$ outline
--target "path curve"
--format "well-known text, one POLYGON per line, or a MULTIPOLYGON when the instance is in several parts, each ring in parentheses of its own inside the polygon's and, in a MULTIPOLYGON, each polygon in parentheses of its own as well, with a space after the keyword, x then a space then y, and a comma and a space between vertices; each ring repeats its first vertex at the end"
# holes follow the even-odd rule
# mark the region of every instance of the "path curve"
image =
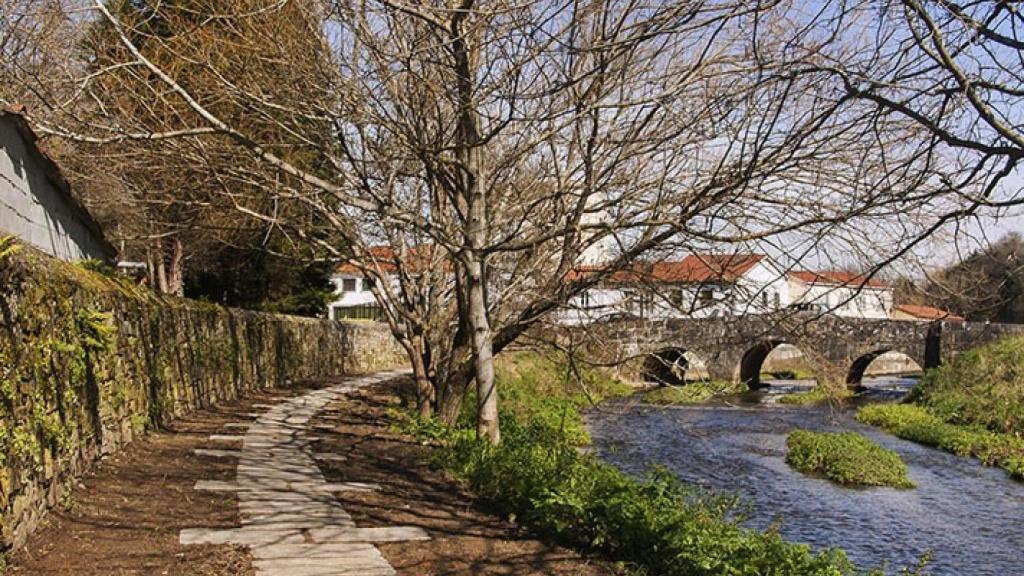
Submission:
POLYGON ((426 532, 417 527, 358 528, 332 493, 351 490, 379 490, 377 485, 357 482, 328 483, 316 463, 308 435, 310 420, 319 412, 354 389, 400 376, 406 371, 378 373, 348 380, 340 384, 308 393, 268 407, 250 424, 244 436, 213 435, 210 442, 242 441, 242 450, 204 449, 195 451, 200 455, 238 458, 235 482, 197 481, 196 490, 238 491, 240 527, 233 529, 195 528, 182 530, 179 537, 181 544, 235 544, 249 547, 257 576, 384 576, 396 573, 373 543, 380 542, 429 539, 426 532))

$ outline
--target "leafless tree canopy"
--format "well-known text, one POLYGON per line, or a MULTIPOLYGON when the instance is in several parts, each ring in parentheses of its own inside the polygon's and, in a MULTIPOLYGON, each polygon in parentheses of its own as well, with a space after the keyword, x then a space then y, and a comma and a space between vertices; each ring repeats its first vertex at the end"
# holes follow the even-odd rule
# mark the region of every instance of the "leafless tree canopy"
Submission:
MULTIPOLYGON (((29 35, 44 25, 70 30, 101 24, 111 31, 109 57, 101 66, 71 58, 43 77, 32 71, 46 68, 46 52, 26 58, 34 65, 12 72, 37 107, 33 118, 42 130, 83 146, 138 145, 174 151, 184 137, 196 150, 182 158, 200 162, 211 141, 247 151, 227 173, 270 196, 208 200, 287 229, 378 279, 374 291, 389 304, 386 317, 413 360, 422 410, 453 418, 470 381, 478 384, 480 435, 498 440, 492 356, 590 286, 639 259, 674 250, 747 245, 766 246, 793 262, 830 246, 861 247, 866 237, 878 246, 862 253, 880 266, 908 250, 946 222, 979 209, 1020 202, 1020 194, 1003 186, 1020 156, 1018 10, 1007 3, 828 2, 810 7, 802 2, 702 1, 460 2, 211 0, 203 2, 142 2, 151 16, 124 19, 112 3, 96 2, 78 13, 56 3, 16 28, 29 35), (291 41, 252 22, 278 22, 298 7, 311 49, 282 52, 280 66, 239 83, 230 69, 249 65, 201 48, 204 32, 224 29, 241 44, 240 54, 291 41), (302 220, 271 208, 284 198, 316 216, 335 236, 308 234, 302 220), (170 41, 147 27, 173 12, 195 29, 170 41), (580 259, 600 247, 604 263, 578 274, 580 259), (131 97, 131 108, 110 109, 111 93, 131 97), (385 280, 397 271, 397 287, 385 280), (286 133, 289 146, 273 137, 286 133)), ((6 52, 22 50, 18 32, 1 41, 6 52)))

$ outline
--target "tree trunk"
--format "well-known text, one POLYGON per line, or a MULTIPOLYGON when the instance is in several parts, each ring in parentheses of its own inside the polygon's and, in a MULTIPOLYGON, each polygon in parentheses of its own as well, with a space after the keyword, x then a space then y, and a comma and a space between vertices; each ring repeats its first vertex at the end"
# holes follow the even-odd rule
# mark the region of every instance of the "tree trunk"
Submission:
POLYGON ((433 415, 434 399, 434 387, 429 377, 426 356, 425 342, 422 334, 413 337, 411 344, 413 351, 410 355, 413 371, 416 392, 417 412, 421 418, 428 418, 433 415))
POLYGON ((184 296, 183 263, 183 246, 180 238, 175 237, 172 242, 172 249, 167 281, 167 293, 177 296, 184 296))
POLYGON ((157 283, 155 287, 158 292, 162 294, 168 293, 168 280, 166 271, 164 247, 162 238, 158 238, 154 242, 155 247, 154 252, 155 275, 157 283))
POLYGON ((467 308, 463 321, 468 323, 473 354, 474 374, 478 389, 477 436, 494 444, 500 441, 497 392, 494 380, 493 355, 493 335, 489 321, 486 291, 485 247, 488 233, 486 178, 479 118, 475 100, 476 66, 479 60, 479 47, 474 41, 472 32, 463 27, 473 5, 472 0, 466 0, 463 5, 464 9, 453 14, 451 32, 459 105, 458 155, 460 162, 460 195, 464 199, 467 210, 466 235, 462 258, 466 272, 467 308))
POLYGON ((469 274, 469 320, 472 331, 472 337, 474 360, 474 374, 477 385, 478 397, 478 411, 477 434, 478 438, 487 440, 494 445, 500 442, 500 430, 498 416, 498 400, 494 377, 492 337, 488 316, 484 285, 483 266, 479 259, 471 260, 469 274))

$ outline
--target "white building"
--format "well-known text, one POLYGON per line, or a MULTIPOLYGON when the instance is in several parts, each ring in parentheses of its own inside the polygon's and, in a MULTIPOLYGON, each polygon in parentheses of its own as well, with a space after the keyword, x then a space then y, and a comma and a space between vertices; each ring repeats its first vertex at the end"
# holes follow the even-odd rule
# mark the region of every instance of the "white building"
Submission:
POLYGON ((95 259, 110 262, 116 257, 116 250, 104 237, 102 230, 86 209, 74 195, 56 163, 37 145, 37 137, 21 114, 16 109, 0 109, 0 237, 10 234, 18 236, 22 241, 58 258, 69 261, 95 259))
MULTIPOLYGON (((786 273, 764 256, 753 254, 694 254, 679 260, 636 264, 632 269, 615 273, 595 287, 574 298, 563 318, 567 323, 585 323, 609 317, 626 316, 655 319, 692 317, 701 318, 765 313, 788 306, 790 302, 786 273)), ((593 273, 595 266, 579 269, 578 274, 593 273)))
MULTIPOLYGON (((692 254, 682 259, 642 263, 612 274, 593 287, 575 297, 561 314, 561 321, 568 324, 581 324, 621 317, 656 319, 685 318, 708 318, 769 313, 785 309, 805 310, 855 318, 894 318, 892 287, 861 275, 838 271, 788 271, 762 254, 692 254)), ((332 279, 336 289, 337 299, 329 306, 331 318, 377 320, 382 318, 382 308, 370 290, 370 282, 357 267, 347 264, 339 267, 332 279)), ((386 275, 394 272, 393 258, 389 257, 387 248, 378 248, 374 255, 381 271, 386 275)), ((601 269, 601 264, 583 264, 573 272, 573 277, 595 273, 601 269)), ((397 280, 391 280, 392 286, 397 288, 397 280)))
POLYGON ((329 304, 329 318, 337 320, 359 319, 366 320, 378 320, 382 318, 382 307, 371 292, 371 279, 367 278, 353 266, 346 264, 341 266, 331 279, 335 287, 336 300, 329 304))
POLYGON ((788 287, 790 295, 790 305, 807 306, 815 310, 845 317, 880 319, 891 319, 893 310, 893 291, 892 287, 877 280, 868 278, 863 275, 842 271, 794 271, 788 273, 788 287))

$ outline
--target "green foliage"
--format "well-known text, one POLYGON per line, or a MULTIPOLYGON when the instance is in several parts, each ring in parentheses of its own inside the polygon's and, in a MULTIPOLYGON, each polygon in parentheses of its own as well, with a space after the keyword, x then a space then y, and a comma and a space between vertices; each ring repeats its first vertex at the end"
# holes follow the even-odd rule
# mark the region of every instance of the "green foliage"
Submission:
POLYGON ((803 406, 828 402, 835 402, 853 396, 853 392, 845 387, 829 387, 818 384, 805 393, 795 393, 782 395, 777 399, 780 404, 803 406))
MULTIPOLYGON (((642 479, 633 478, 574 447, 581 439, 576 427, 582 428, 580 409, 587 405, 587 396, 565 379, 565 368, 550 357, 523 352, 499 359, 503 400, 503 441, 496 447, 475 439, 472 421, 465 418, 455 430, 403 416, 400 426, 426 440, 439 441, 433 456, 434 464, 468 483, 478 496, 501 514, 569 546, 600 551, 629 566, 634 573, 664 576, 741 575, 757 576, 808 575, 840 576, 862 574, 839 549, 829 549, 815 554, 807 545, 789 543, 773 532, 760 532, 743 527, 743 508, 735 497, 724 497, 685 484, 664 469, 655 468, 642 479)), ((586 376, 592 399, 628 392, 628 388, 596 372, 586 376)))
POLYGON ((956 357, 949 363, 929 371, 915 389, 912 400, 943 420, 956 424, 982 426, 994 432, 1014 434, 1024 438, 1024 337, 1016 336, 1002 339, 994 343, 968 351, 956 357))
POLYGON ((111 346, 116 329, 112 322, 112 314, 104 313, 89 309, 81 309, 76 316, 77 325, 85 349, 93 351, 107 351, 111 346))
POLYGON ((703 403, 717 396, 737 393, 742 391, 743 385, 724 381, 699 381, 680 386, 666 386, 658 388, 644 394, 643 399, 645 403, 657 405, 682 405, 703 403))
POLYGON ((109 278, 113 278, 116 272, 113 266, 103 261, 96 259, 88 259, 77 262, 76 264, 85 270, 96 273, 109 278))
POLYGON ((21 245, 16 242, 16 237, 12 235, 0 237, 0 260, 8 257, 16 253, 21 249, 21 245))
POLYGON ((912 488, 916 485, 907 477, 907 467, 897 453, 882 447, 861 434, 853 432, 842 432, 836 433, 796 430, 787 437, 787 462, 796 469, 807 474, 821 475, 838 484, 852 486, 890 486, 898 488, 912 488))
POLYGON ((997 434, 978 426, 967 426, 948 423, 924 407, 906 404, 896 405, 877 404, 867 406, 858 411, 856 418, 863 423, 881 427, 898 437, 945 450, 958 455, 976 457, 985 464, 1001 466, 1016 478, 1024 480, 1024 439, 1008 434, 997 434))
MULTIPOLYGON (((629 395, 633 389, 603 372, 578 361, 574 372, 554 356, 530 352, 517 352, 499 356, 496 362, 496 382, 499 393, 500 418, 503 422, 514 421, 525 423, 536 433, 563 440, 574 445, 586 445, 590 440, 579 410, 611 397, 629 395)), ((470 412, 465 412, 462 421, 468 426, 473 424, 471 411, 476 399, 472 397, 463 405, 470 412)))

